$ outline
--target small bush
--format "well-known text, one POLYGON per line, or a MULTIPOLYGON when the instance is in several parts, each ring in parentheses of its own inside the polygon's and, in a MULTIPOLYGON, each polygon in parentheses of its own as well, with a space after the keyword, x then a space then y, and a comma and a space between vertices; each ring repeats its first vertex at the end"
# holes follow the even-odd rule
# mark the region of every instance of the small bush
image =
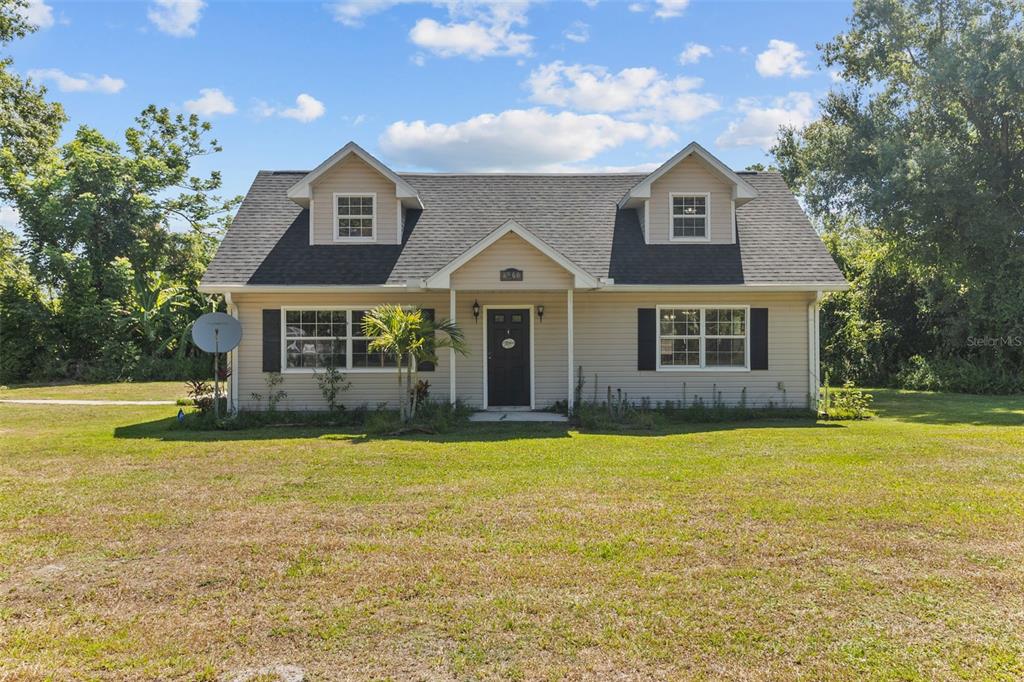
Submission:
POLYGON ((202 379, 193 379, 186 382, 187 391, 187 395, 191 402, 198 410, 200 414, 205 414, 211 411, 213 407, 213 394, 212 385, 208 382, 202 379))
POLYGON ((847 382, 842 389, 832 389, 826 384, 824 388, 822 397, 819 401, 818 416, 823 419, 834 420, 856 420, 869 418, 874 415, 870 408, 874 397, 861 389, 855 388, 851 382, 847 382))
POLYGON ((185 422, 180 428, 200 430, 226 430, 233 431, 271 427, 307 427, 311 428, 352 427, 373 435, 380 435, 413 432, 439 433, 451 431, 466 423, 472 411, 461 403, 454 404, 429 401, 420 406, 416 419, 408 424, 402 424, 398 412, 387 408, 384 402, 371 411, 364 406, 349 410, 319 411, 242 411, 233 417, 216 419, 212 410, 193 412, 187 415, 185 422))
POLYGON ((345 406, 338 404, 338 395, 350 388, 351 382, 347 381, 345 375, 333 366, 315 374, 316 379, 322 394, 328 406, 329 412, 335 412, 339 410, 343 410, 345 406))
POLYGON ((614 405, 610 407, 608 403, 586 402, 576 405, 572 419, 574 423, 587 430, 651 430, 670 427, 674 424, 695 423, 712 423, 777 418, 806 418, 814 416, 812 411, 800 408, 782 408, 771 406, 757 408, 740 405, 727 405, 723 401, 718 391, 710 406, 699 396, 695 396, 689 404, 684 401, 668 401, 654 404, 648 399, 642 399, 639 403, 619 402, 616 392, 614 405))

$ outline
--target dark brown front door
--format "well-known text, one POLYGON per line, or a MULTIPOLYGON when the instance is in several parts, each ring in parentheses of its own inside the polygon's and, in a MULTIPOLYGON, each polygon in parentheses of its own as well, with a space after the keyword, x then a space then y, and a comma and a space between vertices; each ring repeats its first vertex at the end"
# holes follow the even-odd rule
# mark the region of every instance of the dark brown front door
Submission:
POLYGON ((530 309, 489 309, 487 315, 488 360, 487 371, 488 407, 509 406, 530 406, 530 309))

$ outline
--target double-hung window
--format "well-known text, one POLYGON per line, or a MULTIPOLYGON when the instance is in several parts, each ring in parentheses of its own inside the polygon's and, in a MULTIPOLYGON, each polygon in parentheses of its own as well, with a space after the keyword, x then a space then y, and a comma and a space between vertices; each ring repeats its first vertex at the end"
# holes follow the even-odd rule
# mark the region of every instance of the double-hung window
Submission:
POLYGON ((707 240, 709 236, 709 210, 710 196, 706 194, 670 194, 671 239, 676 240, 707 240))
POLYGON ((660 306, 658 310, 658 369, 748 369, 748 308, 742 307, 681 306, 660 306))
POLYGON ((393 368, 397 365, 395 356, 368 349, 371 339, 363 335, 362 321, 367 309, 285 309, 283 336, 284 369, 293 371, 320 370, 332 367, 342 370, 351 370, 393 368))
POLYGON ((335 237, 336 241, 355 240, 373 240, 375 228, 375 194, 371 193, 364 194, 334 194, 335 210, 335 237))

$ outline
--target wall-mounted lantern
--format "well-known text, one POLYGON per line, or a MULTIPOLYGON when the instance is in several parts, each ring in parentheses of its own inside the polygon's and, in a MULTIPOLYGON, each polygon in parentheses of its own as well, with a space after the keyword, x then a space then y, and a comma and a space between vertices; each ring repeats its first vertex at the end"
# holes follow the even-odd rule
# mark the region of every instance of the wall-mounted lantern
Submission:
POLYGON ((544 305, 538 305, 536 309, 539 322, 543 322, 544 310, 545 310, 544 305))
POLYGON ((481 308, 478 301, 474 300, 472 307, 472 313, 474 318, 474 322, 477 322, 480 316, 481 308))

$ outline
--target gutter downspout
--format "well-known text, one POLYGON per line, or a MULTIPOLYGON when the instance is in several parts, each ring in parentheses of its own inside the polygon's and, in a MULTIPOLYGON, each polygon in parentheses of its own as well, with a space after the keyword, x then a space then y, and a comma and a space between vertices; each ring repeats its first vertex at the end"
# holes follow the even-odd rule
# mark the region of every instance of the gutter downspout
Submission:
MULTIPOLYGON (((237 346, 228 354, 230 371, 228 395, 228 413, 237 414, 238 408, 238 366, 239 350, 237 346)), ((228 314, 237 320, 238 316, 237 306, 233 302, 231 292, 224 292, 225 300, 228 314)))
POLYGON ((809 369, 809 390, 811 401, 809 407, 815 410, 821 386, 820 373, 820 302, 824 293, 818 289, 813 300, 808 306, 809 369))

